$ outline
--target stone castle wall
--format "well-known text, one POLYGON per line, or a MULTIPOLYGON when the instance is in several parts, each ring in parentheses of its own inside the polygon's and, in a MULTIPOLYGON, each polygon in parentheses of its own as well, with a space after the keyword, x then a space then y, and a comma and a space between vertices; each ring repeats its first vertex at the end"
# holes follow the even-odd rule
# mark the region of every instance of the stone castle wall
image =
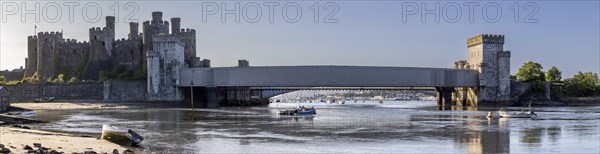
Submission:
POLYGON ((10 102, 32 102, 35 98, 50 97, 54 97, 58 100, 100 100, 103 98, 102 91, 102 84, 94 83, 80 83, 76 84, 69 84, 49 85, 43 86, 36 84, 25 84, 10 86, 5 86, 10 93, 10 102))
POLYGON ((130 102, 134 101, 139 102, 146 100, 146 81, 111 82, 108 81, 104 83, 87 83, 65 84, 52 84, 43 86, 36 84, 25 84, 10 86, 5 86, 9 93, 9 102, 33 102, 34 99, 46 97, 54 97, 58 101, 101 101, 124 102, 130 102))
POLYGON ((126 81, 128 82, 120 81, 107 81, 103 83, 103 97, 104 95, 103 101, 120 102, 141 102, 146 101, 147 88, 146 87, 146 81, 126 81))

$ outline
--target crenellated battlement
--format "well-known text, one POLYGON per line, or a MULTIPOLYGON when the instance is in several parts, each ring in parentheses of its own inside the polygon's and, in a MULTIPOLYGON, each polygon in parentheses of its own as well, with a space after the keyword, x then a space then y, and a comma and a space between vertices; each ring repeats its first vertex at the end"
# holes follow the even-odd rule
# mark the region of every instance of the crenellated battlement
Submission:
POLYGON ((39 32, 37 36, 40 37, 53 37, 57 36, 62 37, 62 33, 60 32, 50 31, 52 32, 39 32))
POLYGON ((481 34, 476 36, 475 36, 468 39, 467 41, 467 45, 468 47, 484 43, 487 44, 504 44, 504 35, 488 34, 481 34))
POLYGON ((107 32, 111 31, 109 28, 105 27, 93 27, 88 30, 91 32, 107 32))
POLYGON ((115 40, 115 45, 120 46, 118 45, 123 45, 130 44, 132 40, 128 38, 123 38, 115 40))
POLYGON ((195 29, 191 29, 187 28, 189 29, 180 29, 180 31, 176 34, 183 36, 181 37, 190 38, 194 38, 196 37, 196 33, 195 29))
POLYGON ((37 40, 38 39, 37 35, 32 35, 34 36, 28 36, 28 40, 37 40))
POLYGON ((162 26, 160 27, 166 26, 168 27, 169 26, 169 22, 167 21, 145 21, 144 20, 143 25, 147 26, 151 25, 152 26, 162 26))
POLYGON ((162 34, 158 34, 153 37, 153 41, 154 43, 159 42, 163 42, 174 43, 181 44, 183 47, 184 43, 184 42, 181 37, 176 35, 162 34))
POLYGON ((468 62, 465 60, 458 60, 460 61, 456 61, 454 64, 454 68, 459 69, 466 69, 468 66, 468 62))
POLYGON ((63 40, 63 36, 61 32, 39 32, 37 36, 38 40, 42 40, 46 42, 51 41, 59 41, 59 42, 63 40))
POLYGON ((509 51, 499 51, 497 54, 498 57, 510 58, 511 56, 511 52, 509 51))

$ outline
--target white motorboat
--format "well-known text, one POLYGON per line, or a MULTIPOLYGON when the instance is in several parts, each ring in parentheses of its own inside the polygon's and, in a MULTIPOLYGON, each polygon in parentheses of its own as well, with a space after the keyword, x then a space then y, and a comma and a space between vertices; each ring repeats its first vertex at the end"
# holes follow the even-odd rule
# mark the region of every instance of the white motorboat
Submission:
POLYGON ((504 118, 531 118, 538 115, 532 111, 528 111, 512 112, 508 112, 503 110, 499 110, 501 111, 498 111, 499 115, 504 118))
POLYGON ((527 111, 523 110, 519 112, 508 112, 502 109, 501 108, 498 112, 500 116, 500 117, 507 118, 531 118, 536 116, 538 115, 533 112, 531 105, 533 97, 532 97, 528 105, 528 109, 527 111))

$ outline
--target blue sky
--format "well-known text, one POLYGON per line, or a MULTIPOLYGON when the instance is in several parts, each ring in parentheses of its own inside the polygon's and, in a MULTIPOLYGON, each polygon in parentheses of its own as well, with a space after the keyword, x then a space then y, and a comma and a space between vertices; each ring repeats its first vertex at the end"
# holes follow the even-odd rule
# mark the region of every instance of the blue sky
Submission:
MULTIPOLYGON (((582 1, 390 1, 267 1, 280 3, 274 10, 274 22, 269 22, 268 7, 261 1, 131 1, 140 9, 132 18, 142 22, 151 19, 151 11, 160 11, 164 13, 163 20, 168 20, 172 17, 182 17, 182 27, 197 29, 197 52, 200 57, 211 59, 213 66, 235 66, 238 59, 248 59, 251 65, 259 66, 268 65, 357 65, 380 66, 425 67, 451 67, 454 61, 467 58, 466 38, 483 33, 502 34, 506 36, 505 50, 512 51, 511 70, 513 75, 523 63, 530 60, 541 63, 545 69, 556 66, 563 71, 563 78, 570 77, 578 71, 600 72, 600 2, 594 0, 582 1), (203 23, 203 13, 208 14, 211 10, 204 10, 203 7, 215 6, 222 7, 224 2, 227 9, 233 9, 236 2, 240 3, 240 22, 236 23, 233 15, 225 15, 227 21, 223 24, 220 14, 208 15, 203 23), (423 6, 430 10, 434 8, 437 2, 440 6, 436 15, 440 16, 440 22, 436 22, 432 14, 425 15, 426 21, 422 22, 420 12, 423 6), (259 4, 262 14, 260 20, 255 23, 247 22, 244 17, 251 19, 256 15, 254 4, 259 4), (339 9, 332 19, 337 19, 338 23, 323 23, 324 17, 328 15, 334 8, 339 9), (293 7, 297 3, 302 10, 301 17, 294 24, 283 19, 293 19, 297 13, 293 7), (319 23, 313 22, 315 12, 310 8, 315 3, 319 4, 319 23), (473 22, 469 22, 468 5, 476 3, 473 16, 473 22), (409 14, 413 5, 419 7, 419 12, 413 15, 407 15, 403 23, 403 14, 409 14), (519 5, 518 23, 514 21, 515 3, 519 5), (452 22, 457 12, 456 5, 461 11, 460 21, 452 22), (493 22, 496 15, 496 6, 502 10, 500 18, 493 22), (538 22, 528 23, 522 22, 529 15, 538 22), (289 5, 287 11, 282 8, 289 5), (286 16, 282 12, 288 12, 286 16)), ((74 12, 74 22, 69 22, 67 8, 62 0, 54 3, 61 5, 61 18, 55 24, 42 19, 37 24, 33 19, 33 15, 28 15, 26 22, 22 23, 20 14, 10 15, 12 10, 6 6, 17 4, 21 8, 22 2, 11 3, 2 1, 2 9, 1 38, 0 69, 12 69, 24 65, 27 36, 33 34, 35 24, 39 31, 63 31, 65 38, 74 38, 82 41, 88 39, 88 27, 104 27, 103 17, 95 23, 83 19, 83 8, 86 4, 98 3, 102 11, 102 16, 112 15, 115 1, 88 1, 78 2, 74 12)), ((126 38, 128 31, 128 23, 121 22, 116 24, 118 38, 126 38)), ((129 10, 123 9, 127 2, 119 1, 119 21, 123 21, 129 10)), ((52 18, 56 13, 40 10, 42 17, 52 18)), ((52 1, 40 1, 40 7, 49 6, 52 1)), ((35 2, 27 1, 27 7, 33 7, 35 2)), ((96 14, 88 9, 87 15, 92 17, 96 14)))

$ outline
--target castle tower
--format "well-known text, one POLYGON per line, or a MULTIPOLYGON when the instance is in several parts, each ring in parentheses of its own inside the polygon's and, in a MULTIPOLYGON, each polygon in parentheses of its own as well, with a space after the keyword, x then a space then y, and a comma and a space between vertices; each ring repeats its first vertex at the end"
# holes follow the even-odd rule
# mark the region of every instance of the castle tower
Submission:
POLYGON ((183 100, 183 94, 180 89, 174 86, 179 84, 179 69, 183 68, 184 60, 184 44, 180 37, 175 35, 161 34, 155 36, 153 42, 153 50, 148 51, 147 56, 147 67, 148 101, 179 101, 183 100))
POLYGON ((37 59, 38 57, 37 66, 37 70, 40 81, 45 81, 49 78, 54 78, 58 75, 56 74, 55 61, 56 52, 61 51, 63 38, 63 34, 59 32, 39 32, 38 35, 38 41, 37 48, 39 52, 37 52, 37 59))
POLYGON ((481 34, 467 40, 468 52, 468 68, 480 71, 479 80, 480 86, 478 87, 477 100, 484 102, 505 101, 509 100, 510 90, 510 51, 503 51, 504 39, 504 35, 481 34))
POLYGON ((139 36, 139 23, 131 22, 130 24, 129 22, 130 31, 129 35, 129 39, 133 40, 134 39, 138 38, 139 36))
POLYGON ((152 12, 152 20, 153 24, 155 22, 157 23, 162 22, 162 14, 163 16, 162 12, 155 11, 157 12, 152 12))
POLYGON ((143 32, 142 36, 143 42, 143 52, 144 56, 148 51, 152 50, 153 46, 153 38, 155 35, 162 34, 169 34, 169 23, 166 21, 162 21, 162 12, 152 12, 152 21, 147 21, 143 22, 142 32, 143 32))
POLYGON ((110 17, 106 17, 106 23, 107 27, 102 28, 98 27, 90 28, 89 31, 89 59, 88 64, 84 73, 82 79, 93 80, 99 80, 100 71, 110 69, 113 65, 112 60, 112 56, 115 39, 114 22, 114 17, 110 17))
POLYGON ((182 29, 175 35, 178 35, 183 38, 182 39, 185 45, 185 63, 189 65, 187 66, 194 67, 198 65, 199 65, 197 61, 196 63, 194 60, 197 56, 196 51, 196 31, 193 29, 182 29))
POLYGON ((109 29, 114 31, 115 29, 115 17, 113 16, 106 16, 106 27, 109 29))
POLYGON ((180 27, 181 19, 179 18, 171 18, 171 32, 172 34, 176 34, 179 33, 180 29, 180 27))
POLYGON ((28 39, 28 55, 26 63, 26 68, 24 76, 29 77, 33 75, 37 70, 37 54, 38 40, 37 36, 29 36, 28 39))

